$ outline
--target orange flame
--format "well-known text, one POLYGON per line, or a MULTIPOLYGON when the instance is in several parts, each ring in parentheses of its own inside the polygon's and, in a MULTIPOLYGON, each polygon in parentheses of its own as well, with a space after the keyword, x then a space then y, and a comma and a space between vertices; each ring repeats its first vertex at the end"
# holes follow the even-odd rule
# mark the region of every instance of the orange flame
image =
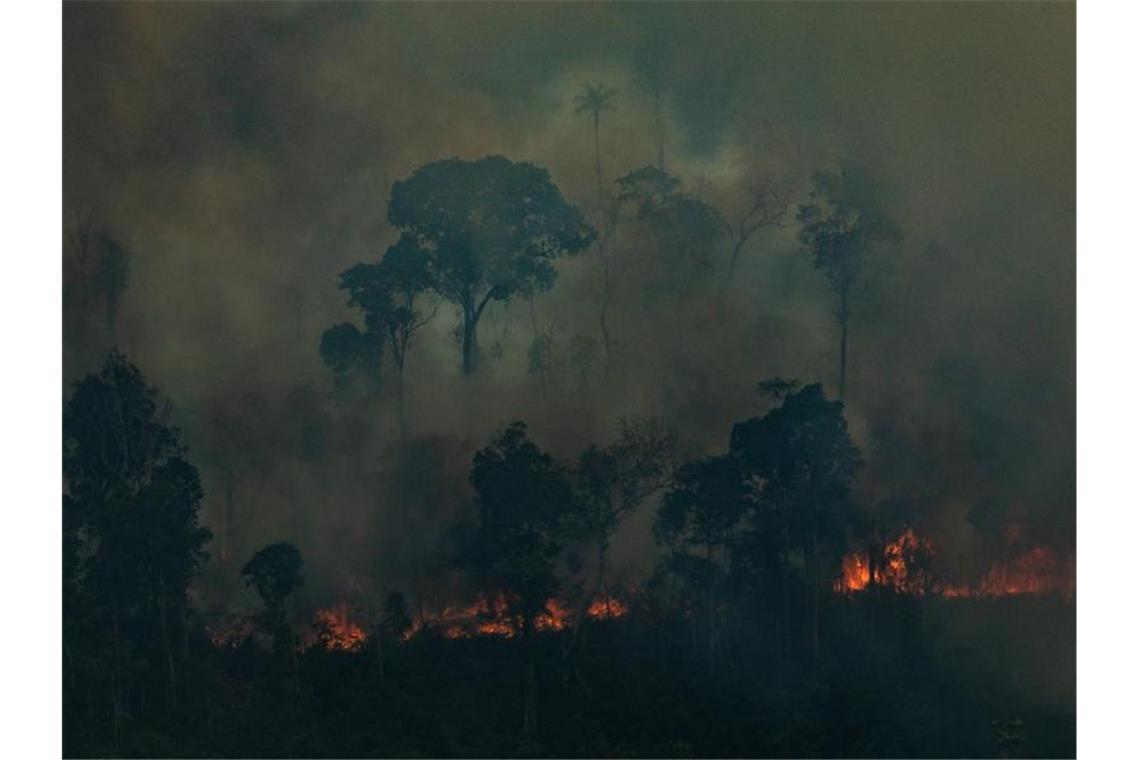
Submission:
MULTIPOLYGON (((1006 562, 996 562, 977 585, 934 583, 928 564, 935 554, 932 542, 919 536, 909 527, 899 538, 885 545, 874 570, 874 584, 904 594, 921 595, 930 592, 949 598, 1055 593, 1071 596, 1075 593, 1075 574, 1071 562, 1067 566, 1059 562, 1055 551, 1045 547, 1037 547, 1006 562)), ((843 557, 840 573, 833 585, 835 592, 849 594, 863 591, 871 585, 872 575, 868 552, 854 552, 843 557)))
MULTIPOLYGON (((490 597, 480 596, 473 603, 462 606, 447 606, 426 623, 437 630, 446 638, 452 639, 488 636, 510 638, 522 634, 523 620, 511 610, 505 595, 500 592, 490 597)), ((533 620, 534 629, 543 632, 560 631, 570 627, 576 616, 575 611, 562 599, 550 598, 533 620)), ((628 605, 615 598, 607 596, 593 601, 586 610, 586 617, 593 620, 616 619, 628 613, 628 605)), ((416 621, 410 630, 403 635, 405 640, 412 638, 422 631, 425 621, 416 621)))
POLYGON ((629 609, 627 605, 615 598, 607 596, 603 598, 593 601, 587 609, 587 616, 592 619, 599 620, 614 619, 622 617, 628 613, 629 609))
POLYGON ((365 631, 349 619, 346 602, 341 601, 334 608, 318 610, 315 614, 313 624, 316 634, 316 642, 326 650, 354 652, 363 648, 367 639, 365 631))

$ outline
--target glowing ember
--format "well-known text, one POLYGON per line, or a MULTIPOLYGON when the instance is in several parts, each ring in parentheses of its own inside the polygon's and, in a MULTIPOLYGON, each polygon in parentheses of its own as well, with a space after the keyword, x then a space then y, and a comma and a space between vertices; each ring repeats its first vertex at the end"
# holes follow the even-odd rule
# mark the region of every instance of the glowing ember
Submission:
MULTIPOLYGON (((907 529, 901 536, 884 546, 874 569, 874 581, 876 585, 900 592, 921 595, 932 585, 929 565, 934 556, 933 544, 928 540, 918 537, 913 530, 907 529)), ((870 585, 872 578, 872 571, 867 553, 854 553, 845 556, 842 562, 840 577, 835 581, 834 588, 836 592, 843 593, 862 591, 870 585)))
POLYGON ((977 593, 984 596, 998 596, 1020 594, 1060 593, 1071 595, 1075 590, 1075 581, 1071 570, 1062 566, 1058 560, 1055 552, 1045 547, 1037 547, 1007 562, 997 562, 982 580, 977 593))
MULTIPOLYGON (((439 613, 430 616, 426 624, 446 638, 453 639, 486 636, 512 638, 522 633, 523 622, 520 616, 512 612, 504 594, 500 592, 491 597, 481 596, 471 605, 446 607, 439 613)), ((535 631, 548 632, 566 630, 573 622, 577 612, 568 604, 559 598, 552 598, 545 603, 533 622, 535 631)), ((628 611, 627 605, 612 596, 594 601, 586 610, 586 617, 593 620, 614 619, 624 616, 628 611)), ((423 630, 424 624, 418 620, 404 636, 406 641, 423 630)))
POLYGON ((628 606, 619 600, 612 597, 606 597, 604 598, 595 600, 587 609, 587 616, 592 619, 600 620, 620 618, 628 613, 628 606))
POLYGON ((845 556, 842 561, 841 574, 834 584, 834 590, 839 593, 861 591, 866 588, 870 581, 870 571, 866 554, 853 553, 845 556))
POLYGON ((316 632, 316 642, 326 650, 355 652, 363 648, 366 642, 367 636, 362 628, 349 620, 347 606, 344 602, 339 602, 334 608, 318 610, 314 617, 313 626, 316 632))
POLYGON ((551 599, 546 603, 544 611, 538 615, 535 621, 536 628, 541 631, 556 630, 563 630, 568 624, 572 616, 571 611, 557 599, 551 599))
POLYGON ((836 593, 852 594, 866 590, 872 583, 872 573, 875 585, 901 593, 920 596, 926 593, 933 593, 949 598, 1055 593, 1071 596, 1075 593, 1075 575, 1072 563, 1061 563, 1052 549, 1037 547, 1008 561, 996 562, 976 586, 936 582, 933 570, 935 553, 932 542, 917 535, 908 528, 900 537, 884 546, 873 571, 866 551, 847 554, 842 561, 840 574, 833 584, 836 593))

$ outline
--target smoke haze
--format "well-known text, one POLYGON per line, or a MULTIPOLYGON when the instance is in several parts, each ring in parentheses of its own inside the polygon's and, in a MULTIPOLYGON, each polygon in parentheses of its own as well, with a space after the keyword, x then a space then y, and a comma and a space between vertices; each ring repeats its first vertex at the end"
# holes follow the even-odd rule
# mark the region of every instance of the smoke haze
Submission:
MULTIPOLYGON (((304 551, 311 594, 327 589, 451 586, 448 558, 455 533, 474 517, 466 480, 472 454, 505 422, 524 418, 539 444, 568 459, 589 443, 611 441, 620 415, 660 415, 693 452, 724 451, 732 423, 763 411, 756 381, 779 375, 836 388, 837 332, 828 284, 795 240, 794 208, 814 171, 859 165, 874 177, 877 196, 905 234, 870 260, 855 299, 847 382, 848 419, 867 462, 859 488, 874 497, 910 496, 923 507, 914 517, 962 552, 977 542, 965 515, 976 505, 1000 505, 1040 540, 1071 549, 1075 523, 1075 8, 1070 4, 249 4, 66 4, 64 8, 64 226, 92 211, 132 252, 115 341, 172 402, 206 486, 205 521, 216 531, 212 552, 241 562, 265 542, 290 539, 304 551), (657 161, 654 100, 643 84, 661 81, 667 170, 730 219, 743 212, 749 180, 760 174, 793 182, 797 193, 783 225, 752 237, 730 282, 725 240, 708 252, 714 267, 680 287, 648 265, 653 244, 630 224, 617 240, 635 263, 617 287, 609 323, 618 347, 613 376, 569 357, 575 337, 599 339, 600 268, 596 249, 558 263, 559 278, 548 294, 494 305, 479 326, 484 361, 473 379, 460 376, 455 311, 447 302, 413 344, 408 369, 410 441, 400 444, 391 386, 372 405, 338 400, 317 349, 323 329, 357 319, 337 285, 338 273, 359 261, 376 262, 397 236, 385 218, 391 184, 429 161, 500 154, 547 168, 563 194, 599 226, 591 121, 572 102, 586 82, 603 82, 618 93, 600 121, 601 164, 607 182, 657 161), (546 391, 528 370, 527 350, 536 329, 553 337, 556 362, 546 391), (218 536, 228 502, 233 510, 233 535, 218 536)), ((98 299, 67 293, 64 342, 66 383, 96 369, 111 344, 98 299)), ((638 576, 652 563, 652 504, 645 504, 614 541, 616 570, 638 576)))

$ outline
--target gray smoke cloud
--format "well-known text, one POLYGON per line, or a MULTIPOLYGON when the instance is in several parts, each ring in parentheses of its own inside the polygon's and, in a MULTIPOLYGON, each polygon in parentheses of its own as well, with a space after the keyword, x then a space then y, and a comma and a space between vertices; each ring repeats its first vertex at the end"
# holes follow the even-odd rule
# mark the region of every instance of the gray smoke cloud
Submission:
MULTIPOLYGON (((947 542, 969 546, 968 509, 980 502, 1003 503, 1041 539, 1071 546, 1075 523, 1075 10, 1071 4, 68 4, 64 13, 64 225, 92 209, 133 254, 116 341, 173 402, 207 486, 206 519, 217 532, 229 504, 235 518, 227 549, 238 563, 269 540, 295 540, 307 556, 314 588, 445 586, 455 581, 446 561, 452 531, 473 517, 465 477, 472 453, 504 422, 525 418, 538 442, 564 457, 612 436, 620 414, 657 414, 674 426, 694 452, 724 449, 732 422, 760 412, 755 382, 777 375, 835 386, 837 333, 827 284, 795 241, 794 207, 783 225, 752 238, 731 283, 725 276, 727 245, 713 247, 714 270, 681 290, 653 284, 648 265, 634 266, 619 286, 610 320, 620 350, 614 379, 582 378, 568 351, 578 337, 598 338, 600 268, 594 250, 562 263, 555 288, 535 298, 494 307, 479 328, 486 361, 474 381, 459 377, 454 312, 446 303, 414 344, 408 368, 412 442, 399 446, 391 387, 372 405, 337 402, 316 349, 323 329, 354 317, 336 286, 337 274, 357 261, 375 261, 396 237, 385 221, 390 185, 430 160, 500 154, 546 167, 565 195, 596 218, 592 126, 571 102, 585 82, 603 82, 618 92, 601 125, 601 160, 607 182, 657 159, 654 103, 645 82, 661 83, 667 169, 730 218, 744 207, 746 183, 758 174, 794 180, 801 196, 810 172, 856 163, 874 172, 882 201, 906 235, 871 261, 856 299, 849 370, 848 416, 868 463, 862 487, 871 495, 918 494, 932 507, 921 518, 947 542), (556 341, 554 376, 545 394, 528 369, 527 349, 536 328, 556 341)), ((110 344, 94 298, 65 300, 65 381, 96 368, 110 344)), ((652 561, 652 504, 646 504, 618 537, 618 570, 637 575, 652 561)), ((652 244, 630 231, 618 241, 637 261, 653 257, 652 244)))

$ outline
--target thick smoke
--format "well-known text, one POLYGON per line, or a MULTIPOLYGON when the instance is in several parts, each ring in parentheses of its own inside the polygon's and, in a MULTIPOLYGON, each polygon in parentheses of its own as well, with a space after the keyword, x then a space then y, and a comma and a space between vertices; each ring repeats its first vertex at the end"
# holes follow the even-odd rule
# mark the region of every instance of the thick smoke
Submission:
MULTIPOLYGON (((213 553, 239 563, 264 542, 292 539, 307 555, 311 594, 356 587, 378 594, 396 586, 428 595, 457 582, 447 561, 456 531, 473 516, 465 478, 472 454, 499 425, 521 417, 541 444, 564 457, 614 434, 619 415, 659 414, 694 451, 724 450, 732 422, 760 412, 756 381, 778 375, 836 386, 837 336, 827 284, 795 241, 794 204, 782 227, 761 231, 747 244, 733 280, 726 279, 727 243, 710 247, 713 269, 681 287, 655 264, 653 242, 627 224, 617 243, 635 261, 617 288, 610 323, 618 348, 611 378, 570 348, 598 340, 600 270, 595 250, 563 262, 553 291, 493 308, 479 327, 484 363, 473 381, 460 378, 455 314, 447 303, 414 343, 408 369, 411 440, 400 445, 391 385, 376 403, 337 400, 316 348, 323 329, 352 317, 336 275, 357 261, 376 261, 395 237, 384 216, 391 184, 432 159, 500 154, 546 166, 563 193, 598 222, 591 124, 571 103, 585 82, 604 82, 618 92, 601 125, 601 160, 607 182, 658 159, 653 88, 660 87, 666 168, 730 219, 744 207, 746 185, 758 174, 793 182, 801 199, 811 171, 859 165, 876 176, 876 194, 906 235, 871 261, 856 298, 848 381, 848 415, 868 462, 861 487, 870 497, 912 496, 921 509, 916 518, 963 551, 977 541, 965 516, 975 505, 998 505, 1042 540, 1071 547, 1075 518, 1074 8, 1066 4, 708 5, 67 4, 64 23, 65 227, 91 210, 133 253, 116 342, 172 400, 207 486, 206 520, 217 533, 213 553), (555 362, 546 383, 528 371, 527 349, 536 333, 552 336, 555 362)), ((64 363, 68 382, 95 368, 110 345, 94 298, 68 297, 64 363)), ((617 569, 637 575, 653 560, 649 503, 618 535, 617 569)))

